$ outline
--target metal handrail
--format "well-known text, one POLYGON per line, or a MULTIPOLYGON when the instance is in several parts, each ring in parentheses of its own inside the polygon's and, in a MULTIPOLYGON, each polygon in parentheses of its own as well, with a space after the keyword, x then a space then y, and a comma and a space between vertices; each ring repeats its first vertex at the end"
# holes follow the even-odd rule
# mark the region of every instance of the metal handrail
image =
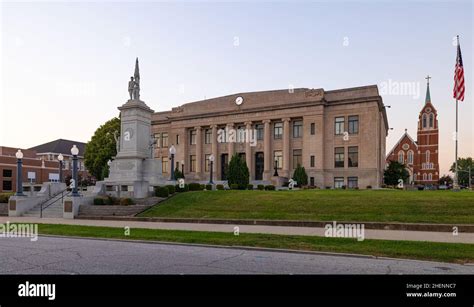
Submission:
POLYGON ((42 214, 43 210, 47 208, 59 200, 59 198, 58 196, 61 196, 61 200, 63 200, 64 196, 64 192, 67 192, 66 195, 71 192, 66 190, 68 190, 68 188, 65 189, 59 192, 50 198, 44 201, 40 204, 40 218, 42 218, 42 214), (44 205, 45 204, 52 200, 54 199, 55 199, 55 200, 45 207, 43 207, 44 205), (57 199, 54 198, 58 197, 57 199))

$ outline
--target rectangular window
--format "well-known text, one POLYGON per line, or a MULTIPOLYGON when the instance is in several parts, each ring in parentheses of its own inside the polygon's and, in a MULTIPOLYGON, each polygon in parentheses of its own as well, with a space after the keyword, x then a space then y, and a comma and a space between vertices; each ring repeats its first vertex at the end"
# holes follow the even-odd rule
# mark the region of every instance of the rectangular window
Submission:
POLYGON ((310 128, 310 133, 311 135, 315 135, 315 123, 311 123, 310 128))
POLYGON ((238 126, 237 129, 236 133, 237 133, 236 137, 236 141, 239 143, 241 143, 245 142, 246 136, 246 132, 245 127, 241 126, 238 126))
POLYGON ((349 188, 353 189, 358 188, 358 177, 348 177, 348 188, 349 188))
POLYGON ((168 173, 168 157, 162 157, 162 173, 168 173))
POLYGON ((339 188, 343 188, 344 184, 344 177, 334 177, 334 188, 339 189, 339 188))
POLYGON ((344 124, 345 118, 343 117, 336 117, 335 120, 335 135, 340 135, 344 133, 344 124))
POLYGON ((196 170, 196 156, 194 155, 190 155, 190 172, 195 172, 196 170))
POLYGON ((179 145, 180 141, 180 138, 178 133, 176 136, 176 145, 179 145))
POLYGON ((262 124, 256 124, 255 127, 257 135, 257 140, 263 140, 264 136, 264 125, 262 124))
POLYGON ((279 122, 278 123, 274 123, 274 139, 281 139, 283 134, 283 123, 279 122))
POLYGON ((211 144, 212 140, 212 130, 210 129, 206 129, 205 132, 205 144, 211 144))
POLYGON ((293 138, 300 138, 302 137, 303 127, 303 122, 301 121, 294 121, 293 124, 293 138))
POLYGON ((205 161, 204 170, 205 172, 209 172, 210 170, 210 159, 209 161, 210 154, 205 154, 205 161))
POLYGON ((154 136, 156 141, 156 148, 160 148, 161 146, 161 135, 160 133, 156 133, 154 136))
POLYGON ((310 186, 314 186, 315 184, 315 178, 314 177, 310 177, 310 186))
POLYGON ((337 168, 343 168, 344 166, 344 147, 336 147, 334 151, 334 158, 335 164, 333 165, 337 168))
POLYGON ((196 143, 196 130, 190 130, 190 145, 195 145, 196 143))
POLYGON ((224 128, 220 128, 217 133, 218 134, 218 138, 217 136, 218 143, 227 143, 227 131, 225 127, 224 128))
POLYGON ((352 147, 348 147, 348 167, 358 167, 358 147, 356 146, 352 147))
POLYGON ((310 157, 310 167, 315 167, 315 157, 316 156, 312 155, 310 157))
POLYGON ((12 181, 8 180, 4 180, 2 185, 3 191, 12 191, 12 181))
POLYGON ((297 149, 293 150, 293 168, 296 168, 298 164, 302 166, 302 150, 300 149, 297 149))
POLYGON ((12 169, 3 169, 3 177, 12 177, 12 169))
POLYGON ((168 133, 162 133, 162 145, 163 149, 164 147, 168 147, 168 133))
POLYGON ((282 151, 274 151, 273 168, 274 168, 275 161, 277 161, 276 164, 277 164, 277 168, 280 169, 282 168, 283 158, 283 156, 282 151))
POLYGON ((355 115, 356 116, 349 116, 348 119, 348 130, 349 134, 358 134, 359 128, 359 116, 355 115))

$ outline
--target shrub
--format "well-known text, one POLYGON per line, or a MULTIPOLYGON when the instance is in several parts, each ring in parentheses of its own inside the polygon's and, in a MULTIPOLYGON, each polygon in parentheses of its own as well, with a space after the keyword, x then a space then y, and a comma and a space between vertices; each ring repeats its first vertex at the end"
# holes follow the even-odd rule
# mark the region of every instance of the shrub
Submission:
POLYGON ((200 186, 199 186, 201 191, 205 189, 205 185, 204 184, 200 184, 200 186))
POLYGON ((189 185, 187 184, 186 183, 182 189, 181 187, 180 189, 179 184, 175 186, 176 193, 177 192, 185 192, 189 191, 189 185))
POLYGON ((120 201, 120 205, 125 206, 133 205, 134 203, 132 199, 130 198, 121 198, 120 201))
POLYGON ((264 190, 265 186, 262 184, 258 184, 257 187, 258 190, 264 190))
POLYGON ((346 189, 346 185, 342 185, 341 189, 342 188, 344 191, 346 189))
POLYGON ((190 183, 189 186, 189 191, 199 191, 201 189, 201 185, 198 183, 190 183))
POLYGON ((166 187, 168 188, 169 194, 174 194, 176 191, 176 189, 174 185, 167 185, 166 187))
POLYGON ((206 187, 206 190, 212 190, 213 188, 212 184, 208 184, 204 187, 206 187))
POLYGON ((178 169, 180 168, 175 168, 174 173, 175 180, 182 178, 185 178, 183 173, 178 169))
POLYGON ((216 186, 216 190, 224 190, 224 185, 222 184, 217 184, 216 186))
POLYGON ((227 177, 229 186, 233 189, 232 186, 233 184, 237 184, 239 189, 245 189, 249 183, 249 170, 244 159, 241 158, 238 154, 234 154, 231 159, 229 163, 227 177))
POLYGON ((326 186, 325 189, 331 189, 331 187, 330 186, 326 186))
POLYGON ((120 201, 118 198, 108 195, 106 199, 104 200, 104 204, 107 205, 111 206, 112 205, 117 205, 121 202, 120 201))
POLYGON ((234 183, 230 185, 230 188, 233 190, 238 190, 239 189, 239 185, 235 183, 234 183))
POLYGON ((248 184, 247 187, 248 190, 253 190, 254 188, 255 187, 251 184, 248 184))
POLYGON ((367 185, 366 189, 367 188, 368 189, 372 189, 372 186, 371 185, 367 185))
POLYGON ((104 205, 105 202, 104 201, 105 199, 101 197, 96 197, 95 199, 94 197, 93 204, 96 205, 104 205))
POLYGON ((159 197, 166 198, 169 196, 169 191, 167 187, 163 187, 157 186, 159 187, 155 187, 155 196, 159 197))
POLYGON ((0 203, 8 203, 10 197, 14 195, 14 193, 0 193, 0 203))
POLYGON ((306 173, 305 168, 298 164, 297 167, 294 172, 293 177, 292 179, 297 182, 297 186, 301 187, 302 186, 306 186, 308 183, 308 177, 306 173))
POLYGON ((275 186, 273 185, 266 185, 265 188, 265 190, 270 191, 274 191, 275 190, 275 186))

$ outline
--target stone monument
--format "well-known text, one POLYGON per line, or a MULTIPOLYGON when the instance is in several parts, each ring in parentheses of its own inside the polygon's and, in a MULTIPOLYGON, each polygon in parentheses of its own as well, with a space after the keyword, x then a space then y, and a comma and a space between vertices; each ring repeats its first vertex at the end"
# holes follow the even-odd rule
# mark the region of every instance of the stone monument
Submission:
POLYGON ((118 108, 121 113, 121 131, 117 146, 118 152, 116 158, 111 162, 109 172, 109 177, 103 181, 106 186, 114 186, 117 193, 135 198, 143 198, 149 196, 152 191, 151 187, 153 186, 165 184, 167 180, 163 178, 161 170, 162 170, 161 161, 153 159, 153 155, 150 155, 150 147, 151 121, 154 111, 147 106, 140 98, 140 79, 138 57, 135 64, 135 73, 128 85, 128 89, 130 98, 126 103, 118 108))

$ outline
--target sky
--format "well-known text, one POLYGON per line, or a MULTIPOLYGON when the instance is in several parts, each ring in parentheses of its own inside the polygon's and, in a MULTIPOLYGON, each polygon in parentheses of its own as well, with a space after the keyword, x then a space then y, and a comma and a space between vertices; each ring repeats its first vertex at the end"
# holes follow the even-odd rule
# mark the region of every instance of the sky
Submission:
POLYGON ((455 36, 460 35, 466 77, 466 97, 459 107, 459 157, 474 156, 474 111, 472 99, 473 79, 473 1, 336 1, 222 2, 214 1, 190 2, 125 2, 97 1, 84 3, 61 1, 31 1, 18 3, 6 1, 0 5, 0 145, 26 148, 60 138, 87 142, 102 123, 118 115, 117 108, 128 100, 127 82, 133 73, 135 58, 139 56, 141 79, 141 97, 154 111, 165 111, 187 102, 244 92, 305 87, 329 90, 376 84, 385 104, 391 106, 388 112, 390 130, 387 139, 387 153, 406 130, 415 140, 418 115, 424 103, 427 74, 432 77, 430 84, 432 102, 437 109, 440 129, 440 158, 441 174, 446 174, 454 158, 455 102, 452 97, 453 79, 456 54, 455 36))

